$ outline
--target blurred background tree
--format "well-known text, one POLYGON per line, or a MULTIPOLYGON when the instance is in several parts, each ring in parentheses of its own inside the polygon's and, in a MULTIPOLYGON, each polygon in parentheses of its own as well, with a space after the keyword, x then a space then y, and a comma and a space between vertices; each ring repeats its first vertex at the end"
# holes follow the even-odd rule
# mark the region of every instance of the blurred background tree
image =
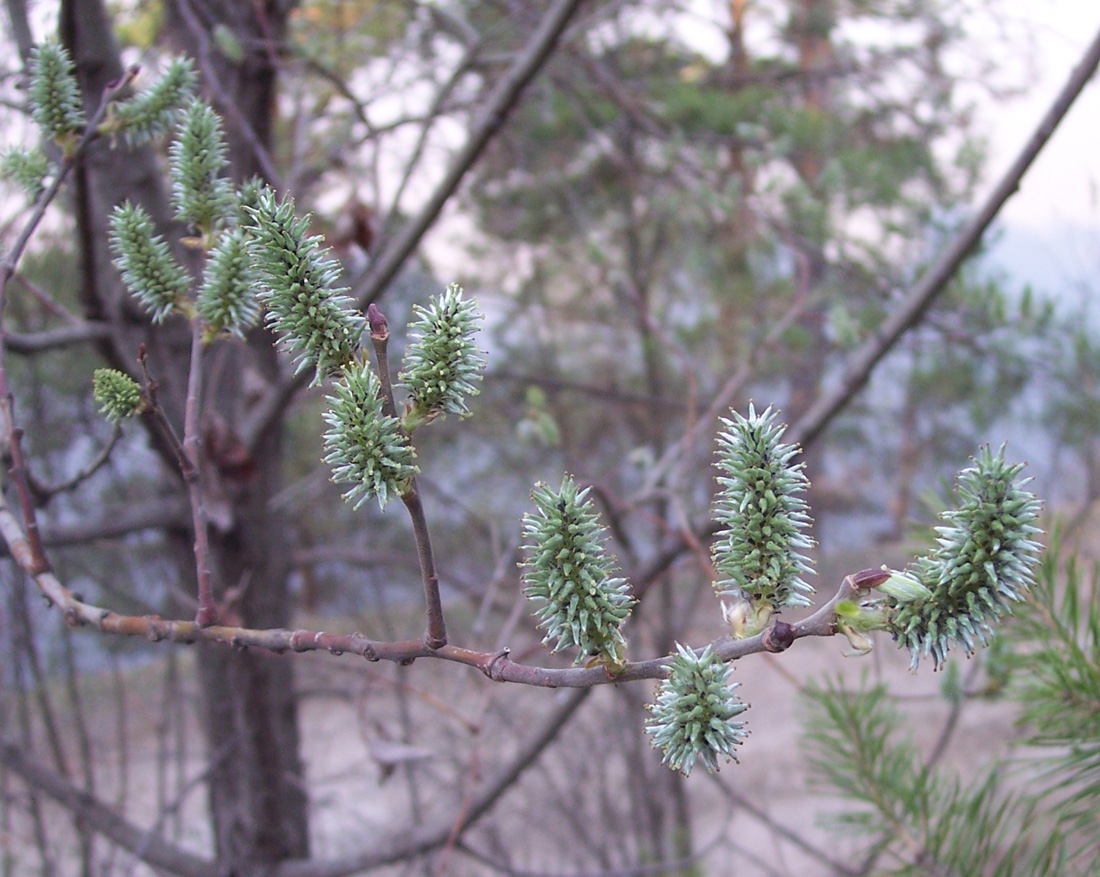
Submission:
MULTIPOLYGON (((803 1, 715 5, 589 2, 572 15, 561 42, 498 131, 493 97, 523 61, 547 17, 547 3, 233 2, 62 2, 57 16, 11 0, 9 36, 25 59, 33 37, 56 32, 71 51, 89 104, 132 61, 154 70, 173 52, 195 57, 202 91, 224 117, 234 181, 257 175, 296 198, 337 249, 360 305, 377 300, 399 328, 415 303, 458 279, 487 312, 490 369, 472 421, 442 424, 422 441, 423 483, 457 637, 487 648, 539 649, 518 588, 519 524, 532 482, 570 472, 593 486, 620 562, 641 599, 631 639, 636 654, 666 654, 697 629, 716 636, 707 543, 716 417, 755 398, 796 422, 963 221, 982 170, 983 145, 962 83, 993 68, 1001 49, 970 32, 975 14, 996 14, 997 3, 803 1), (471 131, 496 131, 454 192, 446 184, 471 131), (431 246, 402 253, 434 195, 446 206, 431 246)), ((352 873, 403 859, 425 872, 532 868, 688 872, 704 853, 697 838, 698 793, 651 754, 642 731, 646 692, 625 687, 560 700, 476 686, 460 668, 352 670, 204 646, 144 669, 145 697, 165 704, 154 738, 158 830, 190 849, 214 850, 225 873, 272 873, 278 863, 315 859, 315 874, 352 873), (322 733, 298 715, 314 699, 357 731, 379 773, 329 791, 317 771, 348 769, 317 756, 303 765, 303 734, 322 733), (368 839, 333 815, 384 795, 389 813, 370 810, 368 839), (512 812, 465 830, 510 788, 512 812), (543 825, 539 851, 517 848, 514 830, 543 825)), ((1047 304, 1015 295, 1009 282, 971 266, 884 362, 872 384, 807 451, 812 506, 826 550, 901 537, 919 496, 1043 394, 1063 445, 1093 468, 1095 416, 1082 383, 1097 344, 1086 319, 1067 329, 1047 304)), ((419 636, 415 546, 401 517, 344 506, 321 463, 320 394, 290 377, 265 330, 253 331, 246 346, 217 346, 205 443, 212 460, 215 577, 246 627, 290 627, 305 616, 388 640, 419 636)), ((127 197, 145 206, 164 229, 173 227, 154 147, 96 143, 80 166, 70 198, 22 267, 6 316, 17 405, 43 482, 66 482, 110 439, 87 392, 97 363, 134 372, 137 347, 144 343, 168 413, 181 420, 189 342, 181 330, 150 325, 124 293, 107 251, 109 208, 127 197)), ((43 528, 60 571, 90 594, 172 618, 193 612, 193 563, 185 490, 167 444, 131 428, 108 465, 70 491, 43 495, 43 528)), ((137 651, 125 642, 84 645, 37 608, 10 566, 3 732, 78 786, 127 806, 131 782, 101 768, 108 746, 79 722, 105 663, 115 668, 120 708, 130 676, 116 656, 137 651), (65 696, 46 681, 67 666, 73 674, 65 696)), ((77 836, 85 875, 130 867, 93 842, 86 813, 57 828, 33 792, 25 805, 5 794, 3 812, 29 828, 42 872, 55 871, 67 839, 77 836)), ((4 72, 9 103, 22 107, 14 56, 4 72)), ((899 563, 893 544, 859 564, 899 563)))

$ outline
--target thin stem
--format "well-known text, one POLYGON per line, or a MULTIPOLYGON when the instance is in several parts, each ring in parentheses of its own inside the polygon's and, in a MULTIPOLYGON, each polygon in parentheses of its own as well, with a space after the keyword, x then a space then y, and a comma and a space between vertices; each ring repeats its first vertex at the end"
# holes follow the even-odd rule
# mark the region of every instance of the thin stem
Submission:
POLYGON ((179 468, 185 479, 187 478, 190 462, 173 425, 159 403, 159 383, 149 370, 147 352, 143 342, 138 349, 138 361, 142 370, 147 407, 142 416, 151 418, 160 428, 160 432, 175 454, 179 468))
POLYGON ((413 527, 425 596, 428 618, 428 629, 425 642, 432 649, 438 649, 447 645, 446 629, 439 588, 439 581, 430 540, 430 535, 415 477, 410 479, 409 488, 401 497, 408 511, 413 527))
POLYGON ((197 577, 198 605, 196 623, 202 628, 216 623, 217 611, 213 594, 209 564, 209 538, 201 472, 201 454, 199 430, 199 402, 202 386, 203 328, 201 319, 195 318, 191 322, 192 334, 191 357, 188 379, 183 443, 182 447, 184 456, 188 464, 185 474, 191 507, 194 532, 194 553, 197 577))
POLYGON ((810 443, 848 403, 865 384, 878 363, 921 318, 975 248, 1003 205, 1019 188, 1021 181, 1100 64, 1100 32, 1098 32, 1054 101, 1019 154, 975 215, 938 259, 862 346, 852 353, 842 377, 833 389, 823 394, 788 431, 788 440, 804 446, 810 443))
MULTIPOLYGON (((411 477, 405 492, 401 496, 411 519, 425 595, 428 627, 425 639, 426 646, 431 649, 439 649, 447 645, 446 627, 439 588, 438 574, 431 545, 430 534, 415 477, 411 477)), ((388 358, 388 322, 378 306, 372 302, 367 309, 368 320, 383 397, 383 413, 392 417, 397 417, 388 358)))
POLYGON ((68 479, 57 484, 49 485, 42 484, 28 474, 31 489, 36 497, 43 502, 58 494, 71 491, 90 478, 107 462, 123 435, 121 425, 115 424, 111 437, 94 459, 78 472, 68 479))
POLYGON ((12 462, 10 473, 15 484, 16 491, 26 528, 27 539, 33 561, 32 573, 49 570, 50 566, 42 544, 32 493, 22 451, 22 430, 14 425, 14 408, 12 396, 6 382, 6 372, 0 366, 0 394, 2 394, 2 416, 6 424, 10 429, 8 448, 12 462))

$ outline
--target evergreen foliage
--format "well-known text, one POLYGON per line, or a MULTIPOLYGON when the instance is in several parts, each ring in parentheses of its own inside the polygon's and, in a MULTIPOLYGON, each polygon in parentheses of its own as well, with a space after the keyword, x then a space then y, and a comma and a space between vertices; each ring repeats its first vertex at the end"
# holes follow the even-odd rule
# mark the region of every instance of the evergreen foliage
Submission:
MULTIPOLYGON (((1055 534, 1044 554, 1037 579, 1023 607, 1005 630, 1010 695, 1020 706, 1020 722, 1027 734, 1025 742, 1039 753, 1041 770, 1033 788, 1047 806, 1055 806, 1076 838, 1096 837, 1096 824, 1100 810, 1100 564, 1087 564, 1063 546, 1061 534, 1055 534)), ((1085 859, 1090 874, 1100 872, 1100 844, 1085 859)))
MULTIPOLYGON (((1056 877, 1093 874, 1100 859, 1100 852, 1073 829, 1062 805, 1020 782, 1020 761, 995 759, 980 769, 976 780, 965 781, 946 768, 929 768, 911 738, 909 718, 899 710, 882 684, 848 691, 837 682, 807 686, 804 703, 809 712, 804 743, 813 769, 812 784, 823 792, 844 797, 843 809, 828 818, 833 826, 863 839, 875 873, 916 877, 930 873, 1015 875, 1019 877, 1056 877)), ((1090 803, 1094 819, 1100 800, 1093 794, 1090 803)))

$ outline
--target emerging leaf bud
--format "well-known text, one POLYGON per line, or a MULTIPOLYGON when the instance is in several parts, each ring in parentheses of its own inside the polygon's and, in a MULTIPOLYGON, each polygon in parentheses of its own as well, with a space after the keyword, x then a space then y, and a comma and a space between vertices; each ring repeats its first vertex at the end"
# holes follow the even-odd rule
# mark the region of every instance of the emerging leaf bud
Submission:
POLYGON ((114 369, 101 368, 95 370, 93 376, 93 397, 100 407, 100 412, 112 423, 140 414, 146 406, 140 385, 126 374, 114 369))
POLYGON ((899 605, 921 599, 926 599, 932 596, 932 592, 913 576, 907 573, 893 570, 889 570, 891 576, 876 586, 878 590, 895 599, 899 605))

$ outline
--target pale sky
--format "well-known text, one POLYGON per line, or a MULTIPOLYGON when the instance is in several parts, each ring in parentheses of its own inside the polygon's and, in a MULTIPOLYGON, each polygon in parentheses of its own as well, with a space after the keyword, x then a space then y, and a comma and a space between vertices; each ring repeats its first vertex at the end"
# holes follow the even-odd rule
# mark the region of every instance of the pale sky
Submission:
MULTIPOLYGON (((1027 27, 1037 49, 1033 64, 1038 77, 1025 96, 997 105, 985 104, 980 111, 984 126, 989 132, 989 159, 984 190, 988 190, 1015 157, 1100 28, 1100 3, 1095 0, 1010 0, 1020 25, 1027 27)), ((1001 218, 1007 225, 1042 232, 1060 224, 1092 228, 1100 244, 1100 82, 1095 76, 1080 96, 1025 179, 1019 192, 1006 204, 1001 218)))

